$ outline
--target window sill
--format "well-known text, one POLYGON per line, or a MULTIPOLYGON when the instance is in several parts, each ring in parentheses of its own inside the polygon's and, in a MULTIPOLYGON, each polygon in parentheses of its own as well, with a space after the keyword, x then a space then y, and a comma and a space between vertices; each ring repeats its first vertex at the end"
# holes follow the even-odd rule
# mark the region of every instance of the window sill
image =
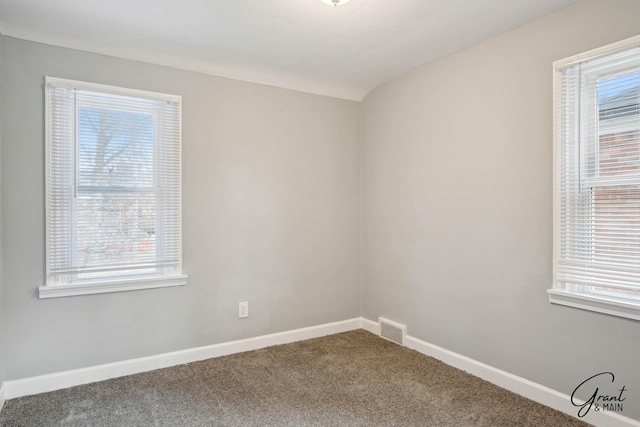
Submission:
POLYGON ((82 284, 56 285, 50 285, 40 286, 38 294, 40 299, 105 293, 169 287, 186 285, 188 275, 174 275, 176 276, 142 278, 114 281, 87 282, 82 284))
POLYGON ((592 311, 635 320, 640 320, 640 305, 586 295, 577 294, 558 289, 548 289, 549 299, 551 303, 592 311))

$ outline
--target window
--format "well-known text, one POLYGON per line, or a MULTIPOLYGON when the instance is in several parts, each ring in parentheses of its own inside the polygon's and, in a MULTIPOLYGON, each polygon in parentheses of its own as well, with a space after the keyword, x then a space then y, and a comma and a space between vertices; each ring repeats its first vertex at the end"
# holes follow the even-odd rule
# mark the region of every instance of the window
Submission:
POLYGON ((551 302, 640 320, 640 36, 555 63, 555 132, 554 219, 554 283, 549 292, 551 302))
POLYGON ((157 287, 184 285, 187 277, 182 273, 181 258, 181 97, 47 77, 45 81, 46 127, 45 148, 46 180, 46 284, 40 287, 39 294, 41 298, 157 287))

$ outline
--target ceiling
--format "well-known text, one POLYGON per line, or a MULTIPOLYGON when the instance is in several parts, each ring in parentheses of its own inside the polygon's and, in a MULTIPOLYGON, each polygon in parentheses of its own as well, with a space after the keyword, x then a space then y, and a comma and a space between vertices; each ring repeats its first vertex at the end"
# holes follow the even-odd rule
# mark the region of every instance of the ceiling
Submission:
POLYGON ((4 35, 71 48, 137 60, 236 79, 359 101, 374 88, 415 67, 462 50, 489 38, 539 18, 576 2, 578 0, 355 0, 335 8, 314 0, 0 0, 0 30, 4 35))

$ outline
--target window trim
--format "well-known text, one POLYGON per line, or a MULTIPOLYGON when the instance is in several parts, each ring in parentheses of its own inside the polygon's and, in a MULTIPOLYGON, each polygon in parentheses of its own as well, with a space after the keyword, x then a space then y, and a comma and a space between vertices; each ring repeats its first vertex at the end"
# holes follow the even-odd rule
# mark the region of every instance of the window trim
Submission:
POLYGON ((569 292, 561 289, 552 288, 547 290, 550 303, 572 307, 606 314, 640 321, 640 308, 637 304, 626 303, 603 297, 597 297, 589 295, 569 292))
POLYGON ((51 285, 44 285, 39 287, 39 298, 43 299, 48 298, 117 292, 156 288, 161 288, 179 286, 186 286, 188 275, 182 274, 180 275, 150 277, 144 278, 126 279, 99 281, 87 281, 77 284, 51 285))
POLYGON ((559 81, 561 70, 580 63, 615 54, 622 51, 640 47, 640 35, 638 35, 618 42, 564 59, 553 62, 553 159, 553 273, 552 288, 547 290, 549 301, 551 303, 640 321, 640 303, 627 302, 620 298, 610 297, 585 293, 572 292, 565 286, 559 284, 557 280, 557 270, 560 251, 560 242, 559 233, 561 221, 560 216, 561 197, 560 192, 560 159, 558 153, 558 149, 563 142, 559 126, 561 115, 558 96, 559 81))
MULTIPOLYGON (((115 292, 178 286, 186 286, 188 276, 182 271, 182 174, 179 173, 177 184, 180 188, 177 206, 178 218, 177 242, 178 256, 177 271, 169 274, 159 275, 126 276, 121 278, 113 277, 102 278, 93 280, 89 279, 74 283, 48 283, 49 276, 47 264, 49 259, 45 258, 45 281, 38 289, 39 299, 115 292)), ((178 161, 182 163, 182 96, 140 90, 46 76, 44 80, 45 110, 45 196, 47 200, 50 183, 51 167, 49 158, 52 141, 52 135, 48 124, 51 119, 52 107, 48 88, 52 86, 70 89, 77 89, 105 93, 118 96, 137 97, 150 100, 179 103, 177 114, 177 125, 179 129, 179 138, 178 161)), ((51 241, 47 230, 45 238, 45 250, 49 253, 51 241)), ((44 221, 47 228, 50 228, 48 212, 44 221)), ((44 203, 48 211, 48 202, 44 203)))

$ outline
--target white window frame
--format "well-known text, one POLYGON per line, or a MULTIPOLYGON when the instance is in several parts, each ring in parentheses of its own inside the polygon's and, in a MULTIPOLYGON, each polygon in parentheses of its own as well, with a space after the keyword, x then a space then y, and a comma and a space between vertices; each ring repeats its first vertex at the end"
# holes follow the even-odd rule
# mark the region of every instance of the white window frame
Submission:
MULTIPOLYGON (((45 77, 45 174, 46 210, 46 283, 39 287, 39 298, 48 298, 124 291, 186 285, 188 276, 182 272, 182 227, 181 136, 181 100, 180 96, 50 77, 45 77), (156 238, 156 247, 155 264, 142 270, 143 274, 114 275, 109 277, 79 279, 77 274, 62 274, 53 272, 49 255, 52 246, 60 236, 50 231, 54 227, 51 197, 52 174, 60 167, 60 162, 52 161, 52 134, 51 129, 56 115, 52 114, 51 91, 55 88, 62 88, 118 97, 124 97, 173 103, 176 107, 177 115, 173 116, 178 128, 178 152, 170 166, 177 169, 177 178, 172 178, 171 185, 178 188, 178 201, 172 206, 177 206, 177 228, 173 225, 170 230, 177 236, 172 245, 179 259, 169 269, 158 264, 160 251, 161 239, 156 238)), ((78 132, 77 112, 80 101, 73 100, 76 118, 72 126, 72 131, 65 134, 64 141, 65 146, 73 150, 73 164, 63 164, 74 171, 73 188, 68 190, 73 206, 68 214, 71 219, 65 239, 74 240, 75 233, 74 228, 77 197, 83 192, 89 194, 114 192, 114 187, 105 188, 93 187, 83 189, 78 180, 79 160, 76 136, 78 132)), ((122 191, 136 193, 140 191, 156 194, 155 232, 162 233, 163 231, 159 224, 163 212, 158 207, 159 195, 164 194, 157 181, 157 176, 161 171, 157 156, 160 137, 156 135, 153 142, 154 170, 152 186, 144 189, 132 187, 122 191)), ((152 114, 154 118, 153 125, 158 127, 158 119, 155 112, 136 107, 133 111, 152 114)), ((69 264, 73 264, 77 251, 77 245, 72 241, 69 264)))
MULTIPOLYGON (((553 288, 548 290, 549 301, 553 303, 640 321, 640 301, 626 300, 613 290, 584 291, 589 286, 581 286, 561 283, 558 279, 558 273, 561 239, 560 233, 561 229, 560 218, 561 201, 560 186, 561 166, 560 151, 564 143, 560 120, 564 109, 559 91, 562 73, 567 67, 640 47, 640 35, 619 42, 559 61, 554 62, 554 180, 553 245, 553 288)), ((637 179, 631 181, 625 178, 586 176, 583 157, 581 175, 582 185, 592 186, 633 184, 637 183, 637 179)), ((626 119, 616 119, 601 123, 598 118, 595 125, 611 129, 612 133, 639 129, 636 127, 629 127, 626 119)), ((588 101, 582 100, 580 106, 577 110, 582 116, 580 120, 584 121, 594 116, 595 107, 588 101)), ((580 133, 579 137, 582 148, 581 155, 584 156, 584 123, 580 123, 580 128, 575 130, 580 133)), ((585 84, 583 73, 579 70, 579 79, 585 84)), ((585 240, 585 244, 589 245, 589 241, 585 240)), ((605 76, 612 75, 605 72, 605 76)))

